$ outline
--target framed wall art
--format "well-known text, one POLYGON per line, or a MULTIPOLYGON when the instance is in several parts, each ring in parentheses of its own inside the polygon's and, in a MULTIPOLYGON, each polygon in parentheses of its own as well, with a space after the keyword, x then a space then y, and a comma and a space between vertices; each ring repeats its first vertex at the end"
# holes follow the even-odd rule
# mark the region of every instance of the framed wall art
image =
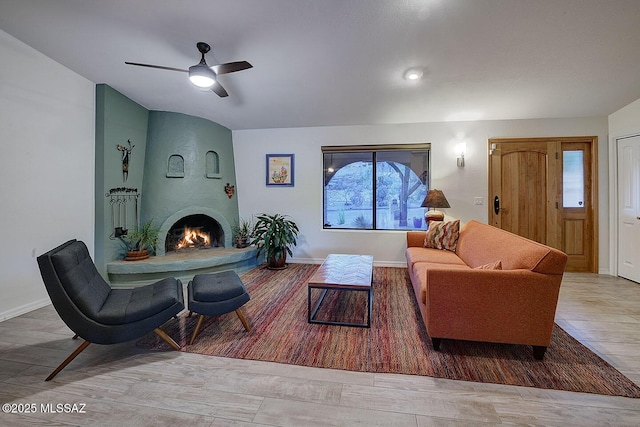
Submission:
POLYGON ((266 154, 266 186, 285 186, 294 187, 294 154, 266 154))

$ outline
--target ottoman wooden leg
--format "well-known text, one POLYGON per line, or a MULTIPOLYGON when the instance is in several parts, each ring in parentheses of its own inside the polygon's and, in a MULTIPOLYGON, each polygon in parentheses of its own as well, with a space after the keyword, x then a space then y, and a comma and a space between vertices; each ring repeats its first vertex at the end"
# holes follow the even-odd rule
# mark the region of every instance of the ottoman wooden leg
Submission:
POLYGON ((243 313, 240 308, 239 308, 235 310, 236 313, 242 323, 244 327, 247 332, 251 330, 250 326, 249 326, 247 321, 243 313))
POLYGON ((193 333, 191 339, 189 343, 190 345, 193 344, 194 341, 198 334, 202 324, 205 316, 204 315, 200 315, 200 316, 197 323, 193 333))

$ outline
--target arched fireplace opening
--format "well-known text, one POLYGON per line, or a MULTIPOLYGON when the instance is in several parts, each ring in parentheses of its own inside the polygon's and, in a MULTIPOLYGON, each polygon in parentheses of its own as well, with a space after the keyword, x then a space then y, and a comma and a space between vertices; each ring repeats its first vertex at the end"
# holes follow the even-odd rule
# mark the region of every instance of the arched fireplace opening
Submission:
POLYGON ((186 216, 175 222, 167 232, 164 247, 166 252, 205 249, 217 247, 224 247, 225 244, 224 231, 221 225, 214 219, 207 215, 201 214, 195 214, 186 216))

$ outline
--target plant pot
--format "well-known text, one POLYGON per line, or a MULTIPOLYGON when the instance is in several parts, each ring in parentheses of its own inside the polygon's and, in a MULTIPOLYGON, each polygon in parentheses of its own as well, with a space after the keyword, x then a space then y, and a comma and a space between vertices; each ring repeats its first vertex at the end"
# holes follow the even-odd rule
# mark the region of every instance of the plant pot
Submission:
POLYGON ((248 246, 248 238, 246 237, 237 237, 236 240, 236 248, 244 248, 248 246))
POLYGON ((128 261, 136 261, 145 259, 149 258, 148 250, 146 249, 142 249, 144 250, 134 251, 127 250, 125 260, 128 261))
POLYGON ((421 228, 422 226, 422 218, 414 218, 413 221, 414 228, 421 228))
POLYGON ((280 258, 276 258, 275 255, 270 258, 267 265, 267 268, 271 270, 280 270, 285 269, 287 268, 286 261, 286 256, 287 254, 285 250, 280 258))

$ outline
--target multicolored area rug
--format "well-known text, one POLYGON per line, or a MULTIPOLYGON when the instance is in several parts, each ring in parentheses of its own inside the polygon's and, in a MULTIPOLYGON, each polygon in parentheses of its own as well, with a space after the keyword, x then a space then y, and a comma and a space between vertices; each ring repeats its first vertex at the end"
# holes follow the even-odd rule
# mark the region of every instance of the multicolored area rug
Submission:
MULTIPOLYGON (((633 397, 640 398, 640 388, 618 371, 556 325, 554 329, 552 341, 543 361, 533 359, 531 346, 496 344, 443 339, 440 352, 434 351, 420 316, 406 268, 374 267, 374 302, 371 329, 366 328, 313 324, 307 322, 307 281, 319 265, 291 264, 286 270, 278 271, 257 268, 240 275, 252 298, 243 308, 252 330, 246 333, 235 313, 207 318, 193 345, 187 345, 198 316, 182 316, 163 327, 182 347, 182 351, 233 358, 250 359, 316 367, 368 372, 422 375, 439 378, 633 397)), ((363 322, 366 308, 366 296, 364 292, 329 291, 318 313, 320 319, 363 322), (350 318, 340 317, 333 313, 352 313, 350 318)), ((140 347, 169 350, 169 346, 152 333, 137 342, 140 347)), ((321 290, 311 295, 313 301, 318 300, 321 290)))

